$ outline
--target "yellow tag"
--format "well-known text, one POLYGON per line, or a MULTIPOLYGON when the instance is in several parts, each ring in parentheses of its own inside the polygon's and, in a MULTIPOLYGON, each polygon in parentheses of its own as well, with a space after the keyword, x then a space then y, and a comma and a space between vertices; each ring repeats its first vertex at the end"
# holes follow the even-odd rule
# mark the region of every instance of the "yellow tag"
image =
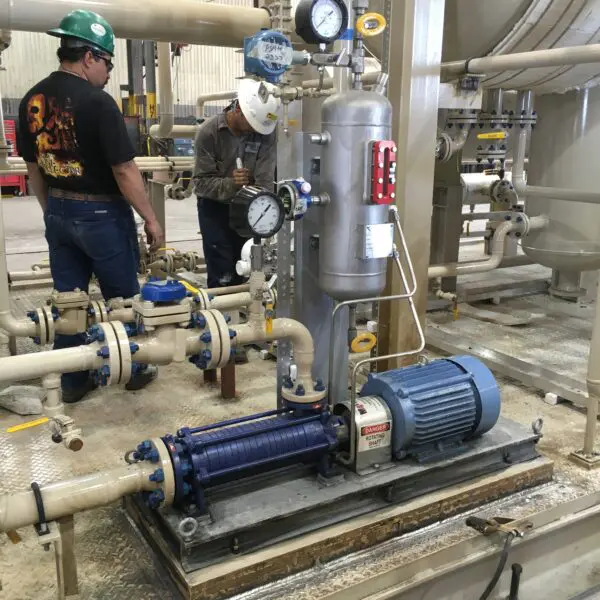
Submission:
POLYGON ((459 318, 459 313, 458 302, 455 301, 453 307, 453 318, 454 320, 458 320, 459 318))
POLYGON ((276 114, 270 112, 266 114, 267 118, 273 121, 277 121, 278 117, 276 114))
POLYGON ((387 26, 387 22, 384 16, 378 13, 370 12, 361 16, 356 22, 356 28, 363 37, 372 37, 381 34, 387 26))
POLYGON ((191 292, 193 294, 198 294, 199 290, 186 281, 182 280, 178 281, 185 287, 187 291, 191 292))
POLYGON ((477 135, 477 139, 486 140, 502 140, 507 138, 508 134, 504 131, 492 131, 494 132, 481 133, 477 135))
POLYGON ((265 312, 265 330, 267 334, 271 334, 273 330, 273 304, 267 304, 265 312))
POLYGON ((17 425, 10 427, 6 429, 7 433, 11 433, 16 432, 37 426, 41 425, 48 422, 50 420, 46 417, 42 417, 42 418, 17 425))

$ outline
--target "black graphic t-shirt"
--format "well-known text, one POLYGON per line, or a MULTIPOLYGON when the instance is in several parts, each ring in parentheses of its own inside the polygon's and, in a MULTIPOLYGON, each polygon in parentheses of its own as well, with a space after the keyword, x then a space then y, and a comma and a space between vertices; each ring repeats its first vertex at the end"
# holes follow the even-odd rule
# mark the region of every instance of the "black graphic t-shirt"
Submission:
POLYGON ((48 185, 57 189, 93 194, 119 194, 119 189, 110 167, 133 160, 135 151, 128 135, 123 117, 114 99, 107 93, 93 86, 85 80, 72 74, 58 71, 41 81, 28 92, 21 102, 19 109, 19 152, 25 161, 37 163, 48 185))

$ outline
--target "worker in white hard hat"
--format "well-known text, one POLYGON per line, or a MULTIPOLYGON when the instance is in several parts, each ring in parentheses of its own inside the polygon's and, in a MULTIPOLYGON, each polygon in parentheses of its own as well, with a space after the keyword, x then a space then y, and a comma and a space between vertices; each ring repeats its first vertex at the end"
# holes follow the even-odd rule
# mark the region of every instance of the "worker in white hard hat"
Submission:
POLYGON ((195 141, 196 159, 194 176, 200 226, 207 269, 207 284, 209 288, 236 285, 242 281, 235 268, 246 240, 229 227, 229 203, 243 186, 252 185, 273 191, 276 162, 276 128, 280 101, 271 95, 259 94, 260 82, 245 78, 240 84, 237 100, 233 101, 222 113, 208 119, 200 125, 195 141))
MULTIPOLYGON (((195 192, 197 197, 199 221, 207 270, 207 284, 209 288, 230 286, 242 283, 244 279, 236 273, 236 263, 240 259, 242 248, 247 240, 232 229, 229 224, 229 204, 243 186, 252 185, 273 191, 276 162, 276 128, 280 101, 271 95, 259 94, 260 82, 244 78, 239 85, 238 98, 221 113, 208 119, 200 125, 195 142, 196 159, 194 172, 195 192)), ((241 349, 236 355, 236 362, 246 362, 245 352, 241 349)))

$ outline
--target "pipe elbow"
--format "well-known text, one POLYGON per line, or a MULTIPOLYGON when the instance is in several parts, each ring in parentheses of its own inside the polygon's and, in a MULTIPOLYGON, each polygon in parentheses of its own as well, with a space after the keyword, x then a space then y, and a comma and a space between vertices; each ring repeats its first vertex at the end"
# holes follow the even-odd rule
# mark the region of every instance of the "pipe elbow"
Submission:
POLYGON ((11 314, 13 313, 6 311, 1 313, 0 314, 0 329, 11 335, 18 337, 34 337, 37 333, 37 327, 34 322, 26 318, 18 319, 11 314))

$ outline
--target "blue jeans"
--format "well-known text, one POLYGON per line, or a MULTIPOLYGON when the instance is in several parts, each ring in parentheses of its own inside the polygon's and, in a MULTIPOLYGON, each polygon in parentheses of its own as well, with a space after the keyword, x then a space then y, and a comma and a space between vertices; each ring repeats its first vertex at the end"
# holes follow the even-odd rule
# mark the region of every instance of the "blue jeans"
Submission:
POLYGON ((207 287, 211 288, 238 285, 245 282, 245 278, 239 276, 236 271, 236 264, 241 256, 241 251, 247 239, 240 236, 229 226, 229 205, 204 198, 198 198, 197 206, 205 260, 207 268, 207 287))
MULTIPOLYGON (((139 258, 139 249, 133 211, 124 199, 111 202, 91 202, 49 197, 47 210, 44 215, 46 230, 45 234, 49 246, 51 271, 55 289, 60 292, 71 291, 76 288, 87 292, 91 275, 95 274, 105 301, 117 297, 130 298, 139 292, 137 273, 139 258)), ((85 344, 85 334, 67 335, 56 334, 54 349, 61 349, 85 344)), ((62 386, 64 390, 76 389, 84 384, 89 374, 85 372, 62 374, 62 386)))

